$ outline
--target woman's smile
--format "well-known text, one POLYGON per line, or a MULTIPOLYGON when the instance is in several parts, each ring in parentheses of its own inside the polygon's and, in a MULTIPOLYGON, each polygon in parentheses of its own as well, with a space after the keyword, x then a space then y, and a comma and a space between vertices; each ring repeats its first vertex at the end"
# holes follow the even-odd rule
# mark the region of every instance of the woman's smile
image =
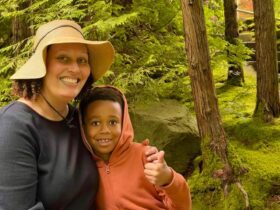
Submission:
POLYGON ((69 84, 73 84, 74 85, 76 84, 81 80, 77 78, 65 77, 61 77, 61 81, 67 85, 69 84))

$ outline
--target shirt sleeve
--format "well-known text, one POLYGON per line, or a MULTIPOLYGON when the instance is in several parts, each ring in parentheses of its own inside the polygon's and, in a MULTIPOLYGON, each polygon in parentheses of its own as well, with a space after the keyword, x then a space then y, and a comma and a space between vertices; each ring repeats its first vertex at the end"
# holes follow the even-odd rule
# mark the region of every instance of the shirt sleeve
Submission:
POLYGON ((37 169, 37 147, 35 139, 32 133, 32 129, 28 127, 28 124, 18 116, 14 116, 10 114, 7 116, 0 115, 0 191, 0 210, 25 210, 29 209, 44 210, 43 204, 37 201, 36 194, 38 178, 37 169))
POLYGON ((191 196, 189 187, 186 180, 185 179, 182 175, 176 172, 171 168, 173 174, 173 178, 170 184, 162 187, 156 187, 157 190, 164 203, 167 208, 167 209, 178 210, 190 210, 191 208, 191 196))

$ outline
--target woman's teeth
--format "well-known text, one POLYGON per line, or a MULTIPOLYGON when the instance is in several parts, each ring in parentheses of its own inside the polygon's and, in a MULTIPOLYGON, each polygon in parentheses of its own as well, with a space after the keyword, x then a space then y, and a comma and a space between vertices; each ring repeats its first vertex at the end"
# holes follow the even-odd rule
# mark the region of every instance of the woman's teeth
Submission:
POLYGON ((64 77, 64 78, 61 79, 62 81, 70 83, 77 84, 78 83, 78 79, 76 79, 64 77))

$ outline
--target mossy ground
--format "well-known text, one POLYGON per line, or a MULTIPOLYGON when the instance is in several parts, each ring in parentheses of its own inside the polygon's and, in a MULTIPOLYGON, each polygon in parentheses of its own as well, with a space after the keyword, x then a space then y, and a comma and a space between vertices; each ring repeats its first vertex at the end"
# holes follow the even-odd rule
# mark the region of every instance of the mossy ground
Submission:
MULTIPOLYGON (((240 182, 248 194, 251 209, 262 210, 280 210, 280 204, 280 119, 276 119, 270 124, 266 124, 259 120, 252 117, 254 111, 256 99, 256 76, 254 70, 250 67, 246 66, 244 70, 245 78, 245 82, 244 86, 240 87, 231 86, 226 84, 226 66, 213 71, 219 106, 225 130, 227 134, 229 145, 228 149, 229 157, 234 169, 241 170, 242 168, 243 172, 239 177, 240 182)), ((196 170, 189 179, 193 200, 193 210, 216 209, 236 210, 245 208, 245 201, 241 192, 236 185, 229 186, 229 195, 225 198, 218 182, 208 177, 204 176, 196 170)))

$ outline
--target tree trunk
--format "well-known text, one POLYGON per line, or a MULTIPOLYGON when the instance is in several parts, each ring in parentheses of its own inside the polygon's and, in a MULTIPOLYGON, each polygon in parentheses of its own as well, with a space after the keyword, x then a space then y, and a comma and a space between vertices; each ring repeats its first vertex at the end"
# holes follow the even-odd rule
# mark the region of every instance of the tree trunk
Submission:
MULTIPOLYGON (((202 148, 206 148, 210 146, 213 152, 219 157, 223 164, 228 164, 227 157, 227 145, 225 133, 222 124, 215 92, 212 74, 210 67, 210 59, 204 17, 202 4, 202 0, 194 0, 193 2, 188 0, 181 0, 182 5, 185 37, 186 50, 190 68, 189 71, 196 115, 199 132, 203 142, 202 148)), ((203 159, 204 163, 207 168, 207 159, 203 159)))
POLYGON ((254 115, 262 118, 266 122, 271 122, 274 117, 279 117, 280 109, 278 83, 277 48, 276 43, 275 22, 273 0, 267 0, 264 2, 261 0, 253 0, 255 27, 256 51, 256 59, 257 81, 257 97, 255 110, 254 115))
POLYGON ((12 42, 15 43, 19 42, 28 37, 31 35, 31 32, 29 28, 27 26, 26 28, 26 23, 25 19, 24 19, 20 17, 15 17, 12 22, 12 42))
MULTIPOLYGON (((237 12, 237 7, 236 0, 224 0, 224 8, 225 28, 225 40, 231 44, 236 45, 237 45, 237 39, 239 35, 238 31, 237 12)), ((232 61, 229 61, 228 64, 229 64, 228 75, 228 82, 229 84, 241 86, 244 81, 244 75, 242 65, 243 64, 232 61)), ((231 52, 228 51, 228 58, 229 58, 236 55, 231 52)))
MULTIPOLYGON (((25 16, 17 16, 13 18, 12 23, 12 39, 11 37, 12 43, 17 43, 32 35, 32 30, 31 32, 30 28, 26 27, 26 21, 27 23, 25 16)), ((18 10, 22 10, 32 5, 32 0, 30 0, 18 5, 18 10)), ((16 50, 15 55, 17 55, 19 50, 18 48, 17 51, 16 50)))
POLYGON ((206 31, 203 9, 202 0, 181 0, 185 37, 185 44, 187 56, 189 63, 189 72, 196 115, 199 132, 202 139, 202 152, 203 166, 202 170, 206 169, 208 178, 219 178, 223 187, 224 193, 226 196, 228 192, 228 185, 235 183, 243 194, 245 199, 245 209, 249 209, 249 202, 247 193, 243 188, 239 181, 235 176, 228 160, 227 151, 227 141, 224 129, 223 129, 215 91, 212 73, 210 66, 210 59, 206 31))

